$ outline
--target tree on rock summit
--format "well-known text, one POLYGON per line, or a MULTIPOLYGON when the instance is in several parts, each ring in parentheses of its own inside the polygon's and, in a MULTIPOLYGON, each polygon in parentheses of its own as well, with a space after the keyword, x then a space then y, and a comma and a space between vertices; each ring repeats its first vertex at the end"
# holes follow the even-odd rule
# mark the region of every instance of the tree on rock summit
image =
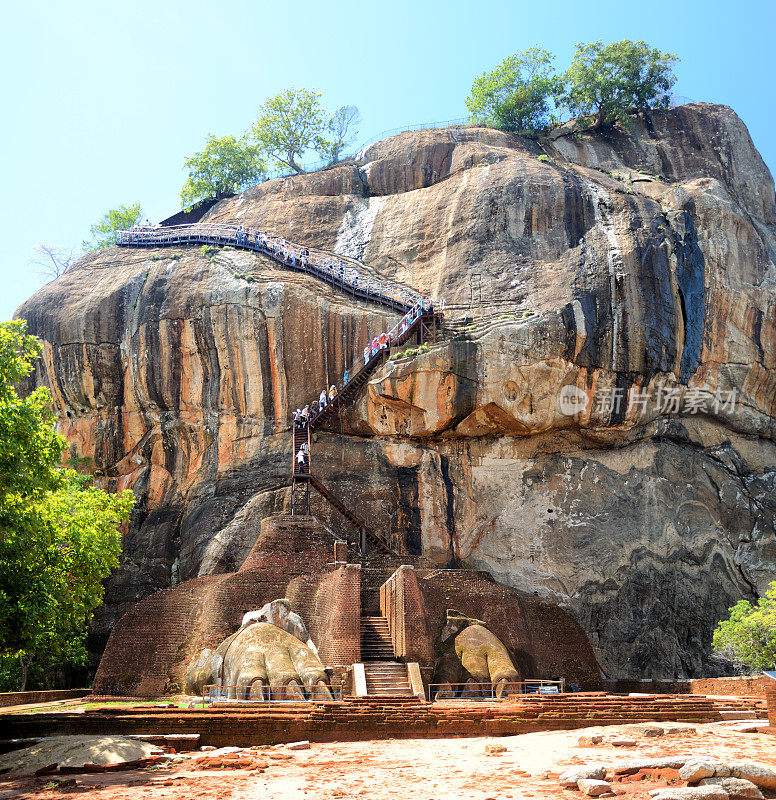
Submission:
POLYGON ((109 209, 97 223, 91 226, 90 231, 93 237, 91 241, 83 241, 82 246, 85 252, 115 245, 115 233, 119 230, 127 230, 140 223, 143 214, 141 203, 130 205, 120 205, 114 209, 109 209))
POLYGON ((305 172, 300 160, 309 149, 315 150, 320 157, 334 164, 338 161, 344 148, 350 139, 358 120, 358 109, 353 106, 344 106, 328 117, 321 100, 322 94, 314 90, 298 89, 292 87, 266 101, 261 107, 257 118, 250 132, 257 144, 277 168, 299 174, 305 172))
POLYGON ((634 111, 668 107, 670 100, 670 91, 676 80, 672 67, 679 58, 650 47, 642 41, 623 40, 606 45, 600 41, 588 44, 578 44, 570 66, 565 76, 567 87, 562 99, 573 115, 594 115, 594 127, 600 127, 618 122, 628 123, 629 115, 634 111))
POLYGON ((531 48, 508 57, 493 71, 479 76, 474 82, 466 102, 472 121, 502 130, 531 135, 546 129, 550 125, 551 98, 562 90, 563 82, 553 71, 553 55, 547 51, 537 48, 531 48))
POLYGON ((216 137, 211 134, 207 136, 205 148, 186 159, 183 167, 188 170, 189 176, 181 191, 182 206, 189 209, 206 200, 223 198, 259 182, 264 178, 266 170, 261 148, 248 142, 245 137, 238 139, 233 136, 216 137))

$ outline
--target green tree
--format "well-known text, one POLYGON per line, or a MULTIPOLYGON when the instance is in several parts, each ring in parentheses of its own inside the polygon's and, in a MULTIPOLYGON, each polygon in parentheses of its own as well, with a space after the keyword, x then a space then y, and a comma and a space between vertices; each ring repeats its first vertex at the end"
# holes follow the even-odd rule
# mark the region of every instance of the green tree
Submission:
POLYGON ((632 111, 667 107, 670 99, 670 91, 676 80, 672 67, 679 60, 675 55, 664 53, 640 41, 623 40, 606 45, 600 41, 588 44, 578 44, 566 77, 567 89, 563 99, 573 115, 595 115, 594 126, 600 127, 620 121, 628 125, 632 111))
POLYGON ((338 163, 343 152, 347 146, 351 144, 356 133, 358 124, 360 120, 360 115, 357 106, 343 106, 333 113, 326 126, 326 132, 329 136, 318 136, 316 142, 316 150, 332 164, 338 163))
POLYGON ((139 223, 143 214, 141 204, 137 203, 132 205, 121 205, 114 209, 109 209, 98 223, 90 227, 90 231, 93 237, 91 241, 84 241, 82 245, 85 251, 90 251, 111 246, 115 244, 115 232, 119 230, 126 230, 139 223))
POLYGON ((321 101, 321 92, 305 89, 297 89, 292 87, 266 101, 261 107, 256 121, 251 129, 250 134, 261 148, 279 169, 289 169, 298 174, 304 171, 299 162, 304 153, 312 147, 320 148, 327 123, 326 117, 321 101))
POLYGON ((181 199, 184 208, 190 208, 205 200, 212 199, 219 199, 261 181, 265 175, 265 167, 260 148, 247 142, 245 138, 237 139, 233 136, 216 137, 211 134, 207 136, 205 148, 185 160, 184 167, 188 170, 189 176, 181 191, 181 199))
POLYGON ((49 392, 40 387, 22 399, 13 386, 30 375, 42 349, 38 340, 27 334, 25 321, 0 323, 0 655, 6 667, 10 658, 18 663, 21 687, 25 688, 29 666, 37 658, 52 667, 84 663, 86 656, 84 644, 87 622, 104 595, 102 581, 118 563, 120 536, 116 526, 128 516, 135 499, 131 491, 111 495, 90 486, 91 478, 57 466, 66 442, 55 432, 49 392))
POLYGON ((538 48, 531 48, 508 57, 491 72, 483 74, 474 81, 470 94, 466 101, 473 122, 491 126, 505 131, 534 134, 547 128, 549 124, 552 98, 562 90, 562 80, 554 73, 552 53, 538 48))
POLYGON ((753 671, 759 671, 776 668, 776 580, 769 587, 765 595, 754 605, 743 599, 730 609, 730 617, 720 622, 714 632, 712 643, 714 649, 724 654, 753 671))

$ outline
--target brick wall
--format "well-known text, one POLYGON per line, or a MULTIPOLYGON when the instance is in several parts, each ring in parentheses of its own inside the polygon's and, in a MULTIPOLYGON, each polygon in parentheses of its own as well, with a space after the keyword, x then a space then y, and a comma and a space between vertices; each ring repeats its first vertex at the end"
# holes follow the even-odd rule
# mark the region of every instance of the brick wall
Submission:
POLYGON ((213 649, 238 628, 244 613, 286 596, 304 620, 325 664, 334 667, 360 661, 360 614, 380 614, 380 588, 405 561, 416 567, 401 572, 389 613, 400 657, 430 667, 447 608, 453 608, 484 621, 507 647, 523 677, 552 678, 562 677, 589 690, 600 685, 597 664, 587 637, 571 616, 556 606, 527 597, 497 583, 484 571, 430 569, 428 558, 372 556, 361 566, 334 563, 334 540, 330 532, 311 517, 277 516, 264 518, 257 541, 239 572, 193 579, 144 599, 122 617, 113 629, 94 681, 95 694, 107 695, 153 696, 182 690, 187 664, 206 647, 213 649))
POLYGON ((437 641, 445 622, 447 608, 454 608, 470 617, 483 620, 489 628, 507 647, 517 669, 523 677, 554 679, 561 677, 586 689, 600 689, 600 671, 587 635, 573 617, 558 606, 525 596, 509 588, 496 583, 488 573, 471 570, 417 570, 418 582, 424 599, 433 643, 437 641))
POLYGON ((741 676, 695 679, 691 680, 689 690, 692 694, 738 696, 766 696, 767 687, 776 683, 763 675, 757 676, 741 676))
POLYGON ((770 679, 766 679, 770 682, 766 685, 765 694, 766 698, 769 727, 772 731, 776 731, 776 681, 770 679))
POLYGON ((393 703, 372 699, 341 702, 271 703, 255 707, 229 706, 204 710, 160 709, 99 709, 87 713, 27 714, 18 713, 4 717, 5 735, 9 738, 61 735, 154 733, 158 734, 199 733, 201 745, 267 745, 303 739, 320 742, 370 739, 508 735, 547 730, 570 730, 583 727, 656 721, 696 723, 717 721, 721 718, 716 701, 698 696, 631 698, 576 694, 553 697, 530 697, 496 703, 459 702, 423 704, 412 701, 393 703))
POLYGON ((380 589, 380 603, 381 615, 387 618, 396 657, 407 662, 417 662, 423 667, 431 666, 434 658, 434 645, 429 626, 424 599, 419 586, 416 570, 412 566, 404 565, 396 570, 380 589))
POLYGON ((95 677, 94 691, 102 695, 155 696, 182 690, 188 663, 205 648, 214 649, 238 628, 245 611, 257 609, 271 600, 287 597, 307 624, 313 641, 319 644, 328 629, 328 623, 315 608, 318 584, 333 567, 333 539, 329 531, 310 517, 274 516, 262 521, 261 534, 239 572, 193 579, 144 599, 122 617, 112 631, 95 677))
POLYGON ((18 705, 41 703, 55 702, 68 699, 74 699, 84 697, 92 693, 92 689, 65 689, 61 690, 48 690, 17 692, 0 693, 0 707, 6 707, 18 705))
POLYGON ((361 661, 360 627, 361 613, 361 567, 356 564, 347 564, 332 571, 320 581, 314 611, 312 617, 318 626, 320 633, 317 643, 321 659, 326 666, 337 666, 348 665, 361 661))

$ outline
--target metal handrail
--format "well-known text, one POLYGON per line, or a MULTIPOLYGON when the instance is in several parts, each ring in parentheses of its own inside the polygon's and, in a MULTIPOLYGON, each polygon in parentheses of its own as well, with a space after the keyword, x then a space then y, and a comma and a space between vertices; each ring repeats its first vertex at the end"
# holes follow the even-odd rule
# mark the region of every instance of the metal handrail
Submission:
MULTIPOLYGON (((312 428, 335 407, 341 403, 340 395, 345 391, 347 386, 357 381, 362 372, 371 372, 389 352, 391 347, 401 345, 413 331, 418 321, 422 319, 432 317, 436 314, 441 315, 441 310, 435 312, 433 301, 422 300, 412 307, 386 335, 386 341, 375 349, 372 344, 368 344, 369 350, 369 357, 349 379, 348 384, 344 384, 332 400, 327 398, 327 406, 310 415, 307 424, 312 428)), ((444 308, 444 300, 439 307, 444 308)))
MULTIPOLYGON (((441 121, 423 123, 386 130, 364 141, 356 147, 348 154, 343 155, 335 162, 326 159, 299 165, 304 173, 310 173, 323 169, 338 166, 349 161, 363 159, 366 149, 388 137, 411 131, 431 130, 448 127, 472 125, 471 117, 464 117, 441 121)), ((290 167, 283 167, 266 174, 265 180, 280 178, 293 177, 298 174, 293 172, 290 167)))
POLYGON ((565 689, 565 680, 526 679, 521 681, 511 681, 506 684, 500 695, 496 694, 498 686, 491 683, 430 683, 428 694, 432 701, 481 701, 506 699, 509 694, 541 694, 552 695, 564 693, 565 689))
POLYGON ((138 227, 131 230, 116 230, 115 238, 117 246, 133 246, 148 247, 192 243, 225 245, 264 253, 283 265, 315 276, 360 298, 387 306, 395 310, 408 311, 424 299, 420 294, 403 289, 369 278, 364 278, 353 269, 347 270, 342 260, 335 260, 328 256, 266 232, 248 227, 199 222, 194 224, 159 227, 138 227))

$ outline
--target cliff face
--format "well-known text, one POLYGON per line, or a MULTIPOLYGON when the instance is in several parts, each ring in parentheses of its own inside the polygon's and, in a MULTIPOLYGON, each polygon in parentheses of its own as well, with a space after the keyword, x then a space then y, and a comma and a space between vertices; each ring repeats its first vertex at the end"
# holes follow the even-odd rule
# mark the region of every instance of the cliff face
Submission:
MULTIPOLYGON (((452 329, 427 354, 386 364, 333 432, 319 435, 313 451, 317 472, 326 484, 407 549, 489 570, 500 582, 566 606, 585 626, 606 676, 668 677, 706 673, 711 629, 735 600, 760 593, 774 576, 776 491, 776 211, 773 181, 738 117, 725 107, 695 104, 637 120, 633 131, 560 136, 546 146, 483 128, 461 128, 401 134, 367 148, 358 161, 315 174, 271 181, 215 206, 208 219, 261 227, 293 240, 362 260, 383 277, 447 298, 452 329)), ((115 574, 95 630, 104 635, 119 613, 141 597, 184 578, 235 570, 256 540, 259 520, 288 503, 289 410, 307 401, 359 357, 365 341, 397 317, 347 299, 310 278, 281 270, 260 256, 228 250, 203 254, 197 247, 141 251, 113 249, 81 259, 77 267, 36 294, 18 311, 45 342, 45 358, 36 378, 51 386, 74 457, 86 457, 106 487, 132 486, 141 500, 125 539, 122 568, 115 574)), ((331 525, 343 525, 320 505, 312 510, 331 525)))

